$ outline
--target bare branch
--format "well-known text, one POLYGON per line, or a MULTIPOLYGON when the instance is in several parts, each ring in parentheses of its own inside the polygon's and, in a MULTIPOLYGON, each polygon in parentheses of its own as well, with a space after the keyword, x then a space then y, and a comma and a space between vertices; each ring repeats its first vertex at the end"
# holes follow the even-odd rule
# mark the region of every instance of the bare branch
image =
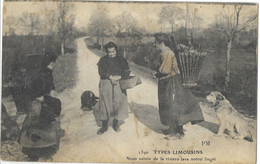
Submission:
POLYGON ((19 28, 25 31, 25 32, 29 32, 29 34, 34 35, 35 32, 39 32, 40 28, 40 21, 41 23, 40 19, 39 15, 38 15, 34 13, 29 13, 25 12, 21 15, 23 16, 19 18, 18 22, 19 26, 18 28, 19 28))
POLYGON ((234 32, 236 33, 243 31, 250 23, 251 23, 256 20, 257 16, 257 14, 251 17, 239 28, 234 32))
POLYGON ((228 22, 229 18, 229 17, 224 8, 221 9, 223 10, 225 15, 223 16, 228 22))
POLYGON ((183 18, 184 14, 184 13, 183 9, 179 8, 180 7, 171 6, 167 6, 162 8, 160 13, 159 14, 159 18, 161 23, 166 22, 172 25, 172 29, 173 31, 173 26, 176 22, 175 21, 180 19, 183 18))
POLYGON ((235 6, 236 16, 236 26, 240 25, 239 24, 239 19, 240 13, 242 9, 243 6, 241 4, 237 9, 237 6, 235 6))

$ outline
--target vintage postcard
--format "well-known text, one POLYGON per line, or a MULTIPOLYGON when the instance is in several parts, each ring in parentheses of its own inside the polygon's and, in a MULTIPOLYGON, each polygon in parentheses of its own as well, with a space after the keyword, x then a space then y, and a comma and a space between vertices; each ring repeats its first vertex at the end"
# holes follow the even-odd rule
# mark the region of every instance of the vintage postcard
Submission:
POLYGON ((252 164, 256 163, 257 127, 257 73, 258 3, 153 2, 113 1, 19 1, 5 0, 3 4, 2 21, 2 71, 1 126, 1 161, 29 162, 112 163, 221 163, 231 164, 242 163, 252 164))

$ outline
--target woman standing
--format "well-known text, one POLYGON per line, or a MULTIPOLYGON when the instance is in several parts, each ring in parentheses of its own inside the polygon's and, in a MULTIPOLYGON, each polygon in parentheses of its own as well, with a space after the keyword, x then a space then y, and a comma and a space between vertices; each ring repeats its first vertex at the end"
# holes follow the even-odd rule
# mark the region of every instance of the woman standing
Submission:
POLYGON ((108 123, 110 120, 113 121, 112 127, 117 133, 121 130, 118 124, 119 120, 125 120, 128 116, 128 110, 127 97, 126 90, 122 90, 120 87, 119 80, 124 76, 128 76, 129 73, 125 73, 129 68, 127 61, 121 56, 117 55, 117 47, 115 43, 109 42, 105 47, 107 55, 102 57, 101 58, 98 63, 98 71, 100 76, 99 91, 99 99, 100 97, 99 108, 97 112, 98 120, 102 120, 102 126, 97 132, 97 134, 102 134, 107 131, 108 127, 108 123))
POLYGON ((176 58, 174 53, 170 47, 172 47, 168 34, 157 33, 155 36, 155 45, 163 52, 157 57, 156 64, 156 72, 153 77, 158 78, 158 90, 159 108, 159 112, 161 123, 169 129, 162 129, 163 134, 170 134, 173 136, 183 136, 184 134, 183 129, 183 125, 189 122, 195 123, 204 120, 201 110, 198 103, 195 98, 187 88, 183 88, 176 58))
MULTIPOLYGON (((30 73, 31 81, 38 79, 40 79, 45 82, 44 83, 45 86, 43 87, 45 88, 44 95, 50 95, 51 91, 55 89, 54 83, 54 79, 52 74, 55 67, 55 62, 57 58, 54 54, 48 53, 44 55, 43 55, 41 59, 41 65, 39 70, 32 70, 30 73)), ((31 92, 32 96, 34 91, 33 89, 31 92)), ((33 101, 35 98, 36 97, 32 97, 33 101)))

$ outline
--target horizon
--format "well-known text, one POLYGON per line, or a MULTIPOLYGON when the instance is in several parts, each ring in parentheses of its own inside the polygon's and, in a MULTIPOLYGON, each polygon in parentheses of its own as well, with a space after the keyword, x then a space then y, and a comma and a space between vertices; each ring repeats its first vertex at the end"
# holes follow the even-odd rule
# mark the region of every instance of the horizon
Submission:
MULTIPOLYGON (((158 15, 162 8, 169 5, 178 7, 186 11, 186 3, 180 2, 101 2, 65 2, 68 3, 73 3, 75 7, 73 14, 75 15, 75 19, 74 26, 78 29, 87 29, 91 15, 98 11, 100 7, 106 9, 109 16, 112 19, 123 12, 129 12, 137 21, 137 27, 143 27, 150 33, 161 32, 161 28, 158 22, 159 18, 158 15)), ((43 22, 47 14, 57 9, 57 2, 3 2, 3 20, 10 16, 17 18, 21 17, 24 12, 33 13, 38 14, 43 22)), ((188 4, 190 13, 194 12, 196 15, 202 19, 202 23, 196 27, 202 29, 209 28, 212 23, 214 23, 216 18, 219 13, 221 13, 226 6, 231 6, 239 3, 222 3, 190 2, 188 4)), ((256 3, 251 4, 245 3, 243 7, 245 8, 241 16, 241 20, 245 19, 253 13, 257 13, 258 9, 256 8, 258 7, 256 3)), ((179 21, 175 21, 175 30, 185 26, 185 17, 179 21)), ((162 30, 162 32, 166 32, 170 31, 171 27, 169 25, 165 25, 162 30)), ((3 21, 3 35, 8 31, 6 27, 7 25, 3 21)), ((16 29, 18 33, 19 35, 19 30, 16 29)))

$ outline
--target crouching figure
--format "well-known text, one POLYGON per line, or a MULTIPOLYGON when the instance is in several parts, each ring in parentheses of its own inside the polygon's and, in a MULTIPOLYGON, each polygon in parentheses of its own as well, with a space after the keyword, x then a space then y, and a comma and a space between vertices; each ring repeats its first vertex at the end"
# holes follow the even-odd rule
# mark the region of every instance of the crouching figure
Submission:
POLYGON ((40 158, 49 159, 57 152, 59 148, 60 138, 64 136, 64 131, 60 127, 60 121, 56 119, 60 116, 61 108, 61 103, 59 99, 52 97, 48 95, 44 95, 35 99, 32 103, 29 109, 29 113, 26 117, 23 123, 21 132, 18 140, 19 144, 23 147, 22 152, 28 156, 29 160, 36 161, 40 158))

